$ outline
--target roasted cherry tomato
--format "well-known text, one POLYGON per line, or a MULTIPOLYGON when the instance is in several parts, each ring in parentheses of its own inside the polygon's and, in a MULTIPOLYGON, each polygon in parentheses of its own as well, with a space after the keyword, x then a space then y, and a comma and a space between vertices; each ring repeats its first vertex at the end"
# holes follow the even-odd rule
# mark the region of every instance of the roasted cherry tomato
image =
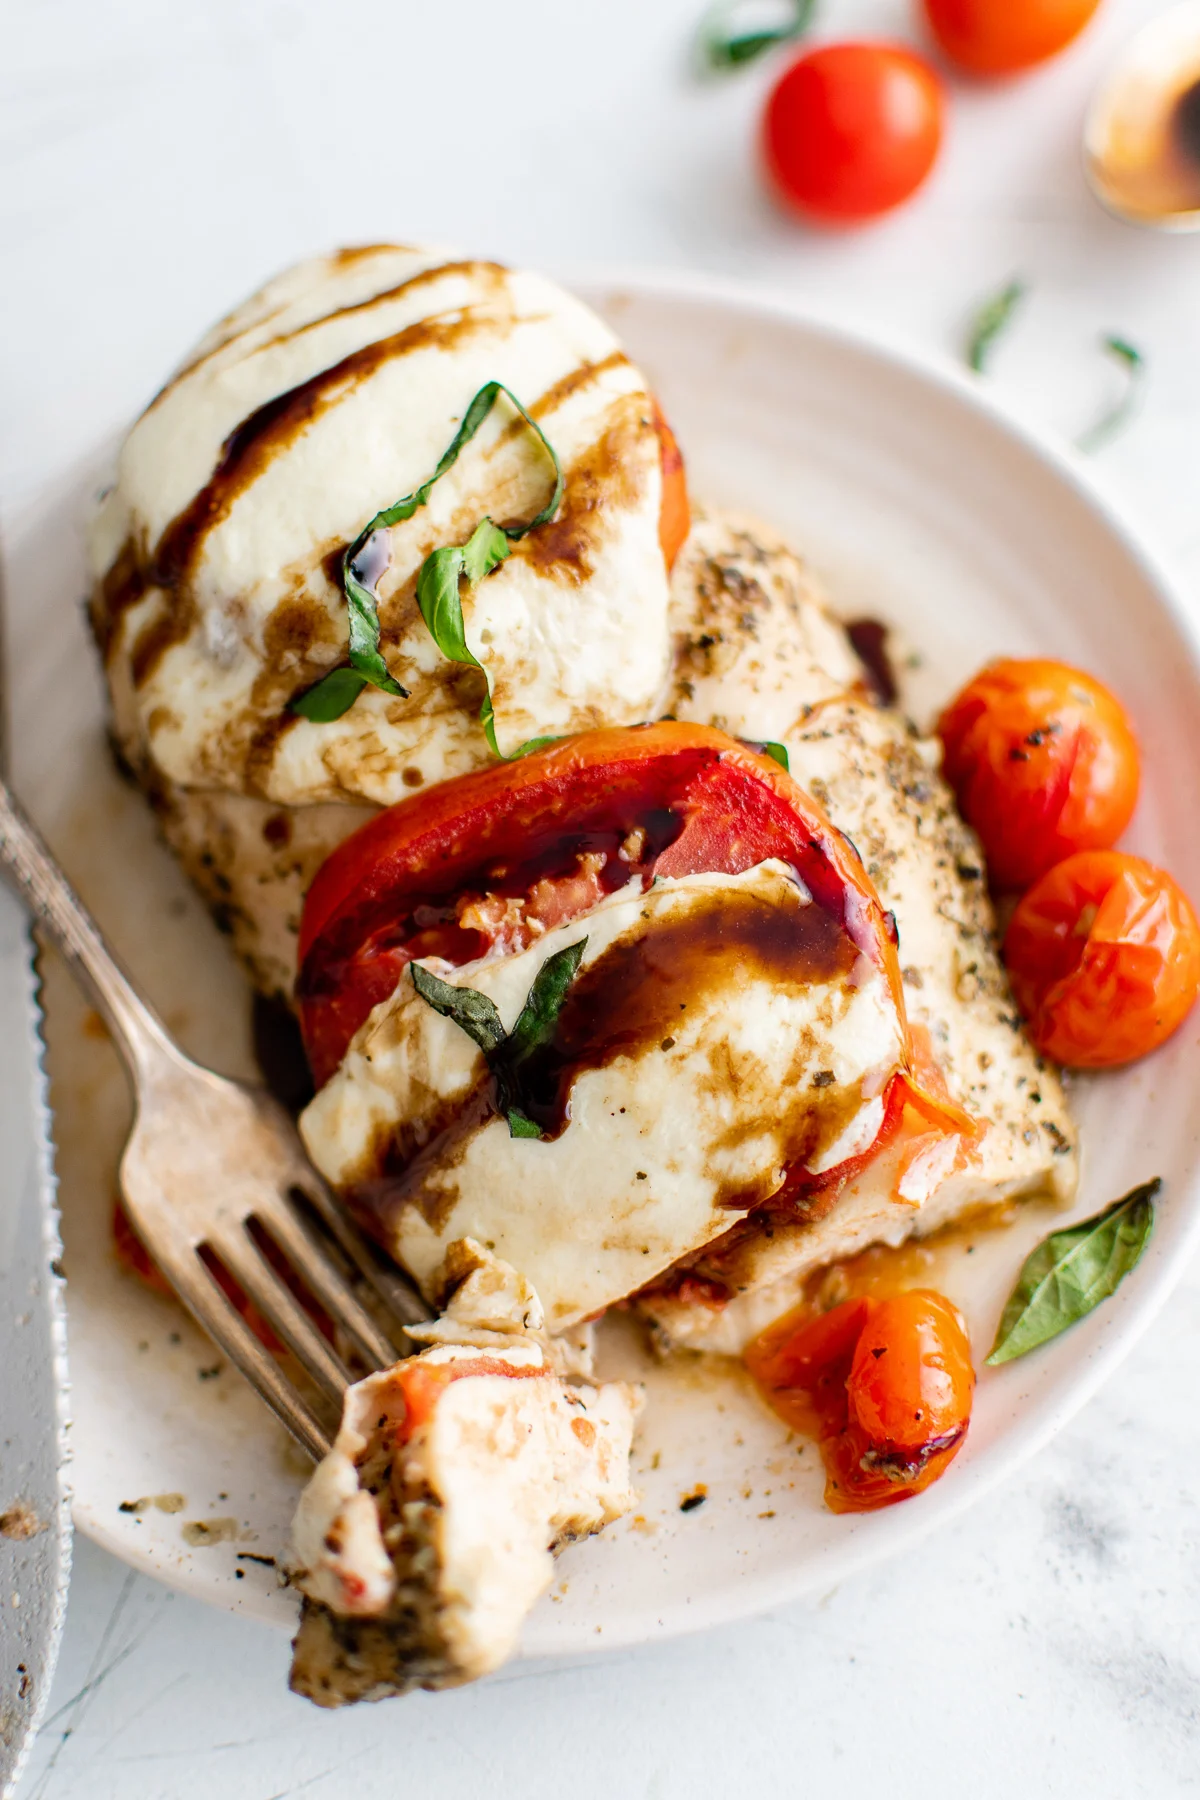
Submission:
POLYGON ((1117 1067, 1153 1050, 1175 1031, 1192 1007, 1200 987, 1200 924, 1185 894, 1169 875, 1139 858, 1110 850, 1071 855, 1042 877, 1018 904, 1005 937, 1004 954, 1016 998, 1027 1019, 1030 1036, 1039 1051, 1066 1065, 1088 1068, 1117 1067))
POLYGON ((1125 712, 1112 694, 1096 680, 1064 664, 1045 659, 1001 659, 987 666, 965 687, 944 713, 937 728, 944 750, 944 772, 956 794, 960 810, 982 841, 994 885, 1015 890, 1029 885, 1062 858, 1078 850, 1111 847, 1127 826, 1136 804, 1139 778, 1138 748, 1125 712))
POLYGON ((659 540, 668 571, 672 568, 690 530, 690 508, 683 457, 674 434, 656 402, 654 409, 654 420, 659 439, 662 476, 662 494, 659 517, 659 540))
POLYGON ((922 0, 931 30, 947 56, 964 72, 983 77, 1013 74, 1031 67, 1057 54, 1080 34, 1098 8, 1099 0, 922 0))
POLYGON ((510 950, 586 911, 632 878, 743 871, 776 856, 795 867, 819 905, 831 912, 859 949, 883 970, 902 1013, 903 1005, 893 926, 859 860, 820 809, 774 761, 709 728, 666 721, 657 725, 590 732, 524 758, 439 784, 378 814, 335 850, 318 872, 306 900, 300 929, 298 994, 305 1044, 318 1086, 336 1070, 352 1035, 377 1003, 393 991, 409 959, 436 953, 457 966, 500 946, 510 950))
POLYGON ((810 220, 829 225, 848 225, 884 214, 910 197, 928 176, 938 153, 943 131, 943 103, 940 79, 925 61, 907 48, 881 43, 843 43, 824 46, 804 54, 785 71, 769 97, 764 120, 763 153, 770 180, 784 202, 810 220))
POLYGON ((873 1510, 919 1493, 942 1474, 961 1446, 969 1424, 975 1379, 966 1329, 956 1309, 940 1293, 915 1289, 883 1300, 862 1296, 847 1300, 824 1315, 780 1321, 748 1348, 745 1362, 770 1404, 792 1427, 818 1437, 827 1475, 825 1502, 835 1512, 873 1510))

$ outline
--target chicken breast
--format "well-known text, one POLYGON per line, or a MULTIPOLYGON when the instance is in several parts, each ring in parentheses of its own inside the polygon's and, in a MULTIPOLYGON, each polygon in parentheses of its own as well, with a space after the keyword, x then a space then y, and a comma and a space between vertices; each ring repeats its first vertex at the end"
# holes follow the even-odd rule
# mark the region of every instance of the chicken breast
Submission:
POLYGON ((900 1146, 892 1148, 810 1216, 753 1220, 711 1244, 642 1304, 671 1344, 737 1353, 757 1331, 797 1303, 805 1277, 814 1269, 876 1243, 927 1233, 974 1207, 1015 1196, 1049 1194, 1068 1202, 1077 1182, 1076 1137, 1058 1074, 1035 1054, 1023 1032, 997 952, 983 856, 940 776, 938 746, 921 738, 897 710, 871 704, 859 683, 837 695, 828 692, 834 664, 827 652, 813 670, 807 697, 774 653, 764 654, 799 609, 813 614, 808 642, 830 617, 811 577, 790 553, 773 546, 765 580, 756 555, 758 529, 711 518, 696 525, 679 580, 687 580, 700 601, 689 627, 692 645, 709 635, 723 671, 718 695, 682 676, 671 707, 678 717, 708 723, 714 698, 724 696, 723 728, 746 736, 775 735, 787 745, 792 773, 857 845, 883 902, 896 916, 908 1017, 924 1033, 950 1097, 980 1123, 976 1141, 935 1152, 943 1160, 905 1177, 900 1146))
POLYGON ((556 1372, 544 1338, 536 1295, 476 1246, 458 1246, 474 1269, 442 1321, 427 1329, 435 1347, 348 1389, 339 1436, 301 1497, 294 1529, 296 1583, 305 1597, 291 1673, 291 1688, 326 1707, 460 1684, 492 1671, 513 1652, 527 1612, 552 1581, 554 1551, 603 1528, 630 1508, 629 1455, 641 1394, 625 1383, 566 1383, 556 1372))

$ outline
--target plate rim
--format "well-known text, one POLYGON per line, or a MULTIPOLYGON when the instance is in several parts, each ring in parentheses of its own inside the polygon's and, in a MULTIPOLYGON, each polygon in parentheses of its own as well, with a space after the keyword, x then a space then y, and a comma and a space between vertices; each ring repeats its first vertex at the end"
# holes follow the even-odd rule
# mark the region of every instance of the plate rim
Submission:
MULTIPOLYGON (((1166 1251, 1152 1244, 1135 1284, 1127 1288, 1109 1327, 1066 1385, 1030 1402, 1018 1429, 1007 1427, 986 1447, 922 1497, 922 1506, 887 1509, 887 1529, 849 1534, 843 1546, 798 1564, 787 1575, 772 1567, 678 1606, 655 1624, 634 1613, 625 1628, 557 1625, 553 1650, 519 1650, 512 1664, 523 1668, 685 1636, 759 1615, 837 1584, 899 1553, 959 1516, 1034 1458, 1093 1397, 1150 1327, 1200 1245, 1200 1162, 1178 1196, 1184 1217, 1166 1251)), ((993 387, 941 351, 917 344, 884 326, 833 318, 827 308, 767 283, 655 265, 549 261, 545 272, 593 306, 626 294, 659 301, 715 305, 789 326, 844 351, 871 358, 934 388, 1031 459, 1049 469, 1116 541, 1147 585, 1200 681, 1200 616, 1184 602, 1184 583, 1169 554, 1155 546, 1101 471, 1055 432, 1016 413, 993 387)), ((76 1494, 73 1521, 83 1534, 139 1572, 204 1602, 290 1631, 295 1623, 273 1595, 231 1594, 218 1584, 171 1572, 131 1553, 130 1541, 109 1531, 76 1494)))

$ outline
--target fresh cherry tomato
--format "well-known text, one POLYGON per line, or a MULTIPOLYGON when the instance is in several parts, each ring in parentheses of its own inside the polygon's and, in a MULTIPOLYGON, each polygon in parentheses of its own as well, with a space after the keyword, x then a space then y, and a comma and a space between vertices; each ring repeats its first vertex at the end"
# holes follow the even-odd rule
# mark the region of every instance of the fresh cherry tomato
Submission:
POLYGON ((1099 0, 922 0, 929 26, 944 52, 960 69, 977 76, 1007 75, 1023 71, 1057 54, 1080 34, 1098 8, 1099 0))
POLYGON ((790 1316, 769 1329, 746 1350, 746 1364, 771 1406, 791 1427, 818 1437, 827 1475, 825 1502, 835 1512, 874 1510, 920 1493, 943 1473, 962 1445, 970 1417, 975 1382, 969 1342, 961 1317, 946 1298, 930 1290, 914 1290, 881 1300, 859 1295, 816 1317, 806 1316, 797 1327, 790 1316))
POLYGON ((829 225, 846 225, 880 216, 908 199, 926 179, 937 157, 943 130, 943 95, 938 74, 920 57, 904 47, 881 43, 845 43, 824 46, 802 55, 783 74, 769 97, 764 120, 763 150, 768 176, 784 202, 812 221, 829 225))
POLYGON ((1087 1068, 1117 1067, 1155 1049, 1178 1028, 1194 1003, 1200 984, 1200 924, 1185 894, 1168 874, 1139 858, 1110 850, 1071 855, 1041 878, 1018 904, 1005 937, 1004 954, 1017 1002, 1027 1017, 1030 1036, 1039 1051, 1066 1065, 1087 1068))
POLYGON ((1136 803, 1139 778, 1139 753, 1128 718, 1114 696, 1096 680, 1067 665, 1046 659, 1003 659, 986 666, 959 694, 939 720, 945 775, 955 791, 962 814, 981 839, 994 885, 1012 890, 1026 887, 1062 858, 1078 850, 1111 848, 1128 824, 1136 803))

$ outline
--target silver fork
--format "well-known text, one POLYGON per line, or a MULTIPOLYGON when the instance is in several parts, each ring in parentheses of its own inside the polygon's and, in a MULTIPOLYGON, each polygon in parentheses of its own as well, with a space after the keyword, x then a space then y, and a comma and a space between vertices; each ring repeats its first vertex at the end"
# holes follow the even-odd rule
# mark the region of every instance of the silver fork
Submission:
POLYGON ((329 1446, 330 1433, 313 1405, 260 1342, 216 1280, 211 1259, 217 1259, 302 1366, 321 1400, 337 1411, 352 1373, 264 1255, 259 1242, 264 1231, 369 1369, 386 1367, 403 1355, 374 1320, 303 1218, 303 1201, 403 1326, 429 1316, 420 1298, 350 1223, 308 1161, 292 1120, 267 1091, 219 1076, 185 1058, 108 950, 98 929, 6 785, 0 780, 0 868, 65 955, 74 973, 103 1016, 126 1063, 137 1101, 134 1123, 120 1166, 123 1202, 139 1239, 188 1310, 310 1454, 319 1458, 329 1446))

